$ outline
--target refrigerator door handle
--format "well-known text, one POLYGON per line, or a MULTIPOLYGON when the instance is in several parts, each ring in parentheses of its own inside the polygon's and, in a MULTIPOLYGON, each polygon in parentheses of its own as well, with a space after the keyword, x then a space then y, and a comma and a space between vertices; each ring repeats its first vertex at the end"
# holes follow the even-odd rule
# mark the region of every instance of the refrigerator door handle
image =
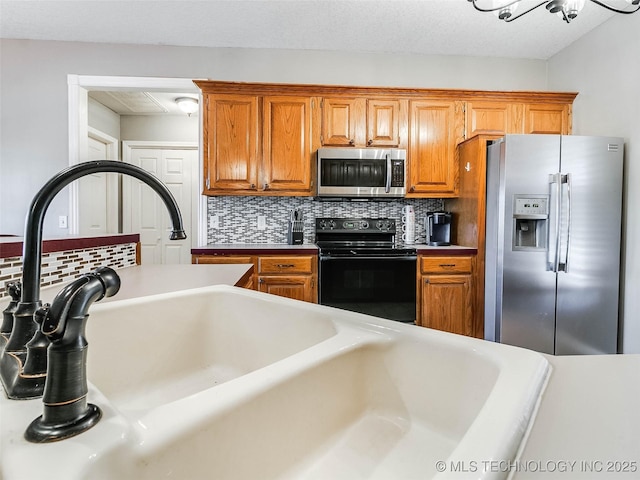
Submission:
POLYGON ((563 251, 563 255, 558 264, 559 270, 568 273, 569 271, 569 249, 571 234, 571 215, 572 211, 571 180, 571 174, 569 173, 565 175, 561 175, 561 193, 562 191, 562 186, 566 186, 565 190, 566 192, 566 205, 562 206, 566 208, 566 222, 563 226, 564 228, 562 234, 559 236, 561 248, 563 251))
POLYGON ((559 264, 560 234, 559 236, 561 214, 561 173, 549 174, 549 192, 550 204, 549 227, 547 230, 547 271, 558 272, 559 264))

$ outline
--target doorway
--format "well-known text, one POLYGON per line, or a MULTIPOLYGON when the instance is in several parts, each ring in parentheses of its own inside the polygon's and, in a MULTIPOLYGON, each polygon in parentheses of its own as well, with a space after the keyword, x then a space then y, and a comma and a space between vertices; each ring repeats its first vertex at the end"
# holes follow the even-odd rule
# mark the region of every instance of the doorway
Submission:
MULTIPOLYGON (((190 263, 190 248, 206 242, 206 198, 198 194, 202 189, 200 172, 202 168, 197 141, 187 145, 183 142, 168 141, 155 141, 153 146, 144 141, 130 142, 126 150, 123 145, 121 160, 136 163, 136 154, 146 149, 166 150, 164 164, 160 153, 158 168, 165 168, 164 179, 160 170, 154 173, 166 183, 174 195, 182 198, 181 206, 188 240, 179 242, 183 245, 163 245, 163 241, 153 249, 148 241, 143 249, 143 263, 190 263), (175 182, 178 169, 184 178, 179 182, 175 182), (172 149, 184 156, 179 158, 168 152, 172 149)), ((69 143, 70 165, 90 159, 91 146, 101 149, 91 137, 88 119, 89 92, 97 91, 187 93, 199 97, 199 91, 191 79, 68 75, 69 95, 69 143)), ((141 234, 141 241, 148 236, 141 231, 142 224, 149 222, 134 219, 130 214, 133 208, 125 206, 125 198, 132 202, 136 191, 141 191, 140 186, 134 187, 127 176, 122 177, 122 190, 116 190, 117 202, 107 200, 106 214, 97 214, 97 221, 83 222, 80 181, 70 184, 70 201, 69 226, 71 234, 92 235, 91 229, 84 224, 106 224, 99 228, 111 233, 132 232, 141 234), (122 205, 116 213, 117 221, 109 220, 109 208, 113 209, 115 205, 122 205)), ((148 197, 146 209, 156 209, 150 196, 139 194, 138 201, 148 197)), ((104 187, 101 180, 93 179, 94 183, 98 180, 101 191, 113 192, 112 186, 104 187)), ((165 237, 162 222, 156 224, 155 229, 165 237)), ((198 139, 201 139, 201 113, 198 117, 198 139)))

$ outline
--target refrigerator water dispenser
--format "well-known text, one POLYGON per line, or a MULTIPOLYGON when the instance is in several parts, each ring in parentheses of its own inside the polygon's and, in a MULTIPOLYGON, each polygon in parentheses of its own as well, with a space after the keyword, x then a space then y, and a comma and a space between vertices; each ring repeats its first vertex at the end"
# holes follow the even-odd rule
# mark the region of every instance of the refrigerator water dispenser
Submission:
POLYGON ((514 195, 513 223, 513 250, 546 250, 548 237, 547 232, 549 215, 548 206, 548 196, 542 195, 538 196, 526 195, 514 195))

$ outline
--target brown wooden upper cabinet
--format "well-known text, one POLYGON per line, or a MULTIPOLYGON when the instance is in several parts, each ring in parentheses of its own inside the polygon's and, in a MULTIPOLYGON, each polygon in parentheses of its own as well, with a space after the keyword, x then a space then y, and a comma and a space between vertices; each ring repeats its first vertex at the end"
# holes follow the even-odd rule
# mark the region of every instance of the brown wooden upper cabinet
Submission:
POLYGON ((311 141, 312 110, 310 97, 268 96, 263 98, 263 130, 262 187, 264 191, 271 190, 286 192, 298 192, 308 194, 311 190, 312 139, 311 141))
POLYGON ((408 174, 409 180, 407 196, 412 197, 426 196, 449 197, 457 195, 458 185, 458 171, 456 157, 456 146, 464 137, 464 113, 463 102, 423 99, 425 100, 411 100, 409 107, 409 129, 408 174))
POLYGON ((528 104, 524 106, 524 129, 522 133, 531 134, 570 134, 572 127, 571 122, 572 110, 570 104, 528 104))
POLYGON ((510 103, 502 102, 471 101, 466 103, 466 138, 470 138, 479 134, 494 134, 503 135, 507 133, 521 133, 522 129, 522 108, 510 103))
POLYGON ((204 195, 261 195, 312 196, 315 192, 315 153, 320 146, 401 148, 407 150, 407 197, 450 198, 459 195, 459 160, 455 149, 459 143, 478 134, 501 135, 508 133, 543 133, 570 134, 573 93, 535 92, 502 92, 337 86, 196 81, 203 94, 203 123, 204 195))
POLYGON ((466 139, 480 134, 501 135, 512 133, 517 134, 571 134, 571 104, 528 104, 490 101, 468 101, 466 105, 466 139))
POLYGON ((322 103, 322 131, 321 142, 323 146, 353 147, 398 147, 400 143, 400 132, 402 123, 406 124, 406 112, 403 116, 402 101, 395 99, 373 98, 323 98, 322 103))
POLYGON ((312 137, 312 96, 267 96, 212 94, 205 96, 206 108, 204 116, 204 160, 205 195, 245 195, 249 194, 288 195, 310 195, 312 190, 312 156, 313 152, 312 137))
POLYGON ((249 95, 207 95, 204 100, 206 107, 204 114, 204 165, 205 193, 214 193, 218 191, 255 191, 258 187, 258 131, 259 127, 258 110, 258 97, 249 95))

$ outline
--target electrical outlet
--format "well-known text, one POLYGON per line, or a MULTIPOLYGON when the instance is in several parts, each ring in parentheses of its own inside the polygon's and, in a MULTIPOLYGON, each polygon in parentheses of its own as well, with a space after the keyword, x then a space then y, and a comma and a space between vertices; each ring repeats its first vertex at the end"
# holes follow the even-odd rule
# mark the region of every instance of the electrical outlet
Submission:
POLYGON ((257 220, 257 229, 260 230, 265 230, 266 228, 266 216, 260 215, 257 220))
POLYGON ((220 228, 219 217, 218 215, 214 215, 210 216, 210 227, 213 229, 218 229, 220 228))
POLYGON ((67 222, 68 217, 66 216, 59 216, 59 228, 64 229, 68 228, 68 220, 67 222))

